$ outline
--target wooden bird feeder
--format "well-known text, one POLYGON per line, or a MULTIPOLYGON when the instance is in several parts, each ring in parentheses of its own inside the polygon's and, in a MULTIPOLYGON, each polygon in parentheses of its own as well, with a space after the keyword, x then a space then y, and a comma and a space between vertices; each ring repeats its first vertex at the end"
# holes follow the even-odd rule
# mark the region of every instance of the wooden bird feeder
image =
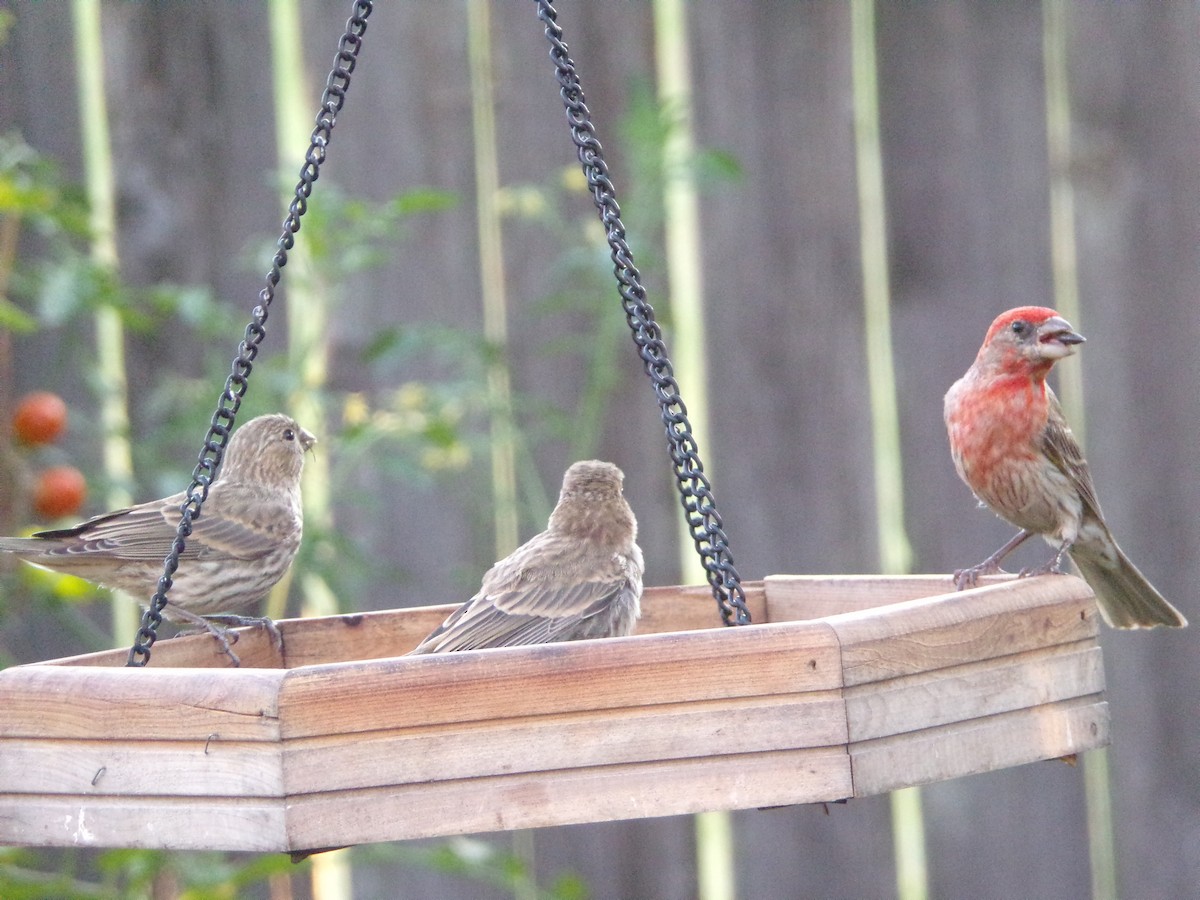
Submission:
POLYGON ((444 606, 280 622, 282 653, 256 628, 240 633, 241 668, 231 668, 207 635, 159 643, 148 669, 124 668, 124 649, 0 671, 0 844, 294 852, 360 843, 697 812, 841 800, 1085 751, 1108 743, 1109 725, 1094 597, 1085 582, 1069 576, 990 580, 984 587, 955 593, 947 576, 875 577, 780 576, 745 585, 754 626, 714 627, 709 587, 648 588, 638 635, 626 638, 414 657, 403 656, 454 607, 444 606))

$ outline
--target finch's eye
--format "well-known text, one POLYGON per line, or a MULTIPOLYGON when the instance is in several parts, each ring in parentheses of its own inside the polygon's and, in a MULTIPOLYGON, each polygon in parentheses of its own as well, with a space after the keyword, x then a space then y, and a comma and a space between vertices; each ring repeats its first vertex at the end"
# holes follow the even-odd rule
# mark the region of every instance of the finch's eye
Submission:
POLYGON ((291 441, 295 440, 295 431, 289 428, 283 432, 284 440, 291 441))
POLYGON ((1012 323, 1011 328, 1014 334, 1020 337, 1025 337, 1030 331, 1030 324, 1022 320, 1019 320, 1012 323))

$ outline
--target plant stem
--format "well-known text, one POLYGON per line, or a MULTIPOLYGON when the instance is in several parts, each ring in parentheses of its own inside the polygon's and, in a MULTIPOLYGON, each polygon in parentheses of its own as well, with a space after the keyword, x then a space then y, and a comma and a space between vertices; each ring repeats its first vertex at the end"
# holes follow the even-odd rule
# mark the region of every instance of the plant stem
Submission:
MULTIPOLYGON (((707 441, 709 414, 706 372, 706 334, 698 195, 694 169, 695 146, 692 107, 692 80, 685 4, 680 0, 657 0, 653 3, 657 92, 660 107, 671 123, 664 140, 662 153, 665 254, 670 287, 669 306, 676 331, 674 367, 679 384, 687 385, 688 415, 699 447, 710 446, 707 441)), ((694 816, 697 869, 697 889, 700 900, 733 900, 737 893, 732 819, 727 811, 711 811, 694 816)), ((701 582, 705 577, 685 522, 681 522, 679 546, 681 583, 701 582)))
MULTIPOLYGON (((1069 86, 1066 54, 1067 4, 1062 0, 1047 0, 1043 4, 1043 55, 1048 151, 1051 256, 1054 307, 1076 326, 1081 325, 1075 233, 1074 192, 1070 172, 1071 142, 1069 86)), ((1058 366, 1059 392, 1066 416, 1080 435, 1083 430, 1083 386, 1080 366, 1058 366)))
POLYGON ((484 335, 490 354, 487 366, 491 437, 490 441, 496 558, 501 558, 516 548, 519 540, 519 522, 515 470, 516 441, 513 432, 513 406, 508 355, 508 311, 501 220, 497 200, 499 181, 494 102, 494 73, 491 50, 491 0, 469 0, 467 30, 471 93, 481 294, 484 335))
MULTIPOLYGON (((517 501, 516 455, 511 378, 508 355, 508 310, 501 216, 497 201, 500 186, 494 100, 494 72, 491 43, 491 0, 469 0, 467 23, 468 56, 471 94, 476 211, 483 329, 489 355, 486 364, 491 439, 490 448, 495 559, 500 559, 512 552, 519 543, 519 513, 517 501)), ((531 830, 517 830, 511 836, 512 852, 525 863, 513 884, 514 900, 537 900, 535 833, 531 830)))
MULTIPOLYGON (((319 438, 328 434, 322 393, 327 380, 330 332, 328 307, 333 288, 322 281, 304 241, 298 239, 289 254, 287 298, 288 358, 299 371, 299 384, 288 402, 294 418, 319 438)), ((269 0, 268 11, 270 32, 276 149, 281 175, 281 197, 290 203, 295 178, 288 175, 297 171, 312 125, 310 109, 316 106, 311 91, 306 90, 300 6, 296 0, 269 0)), ((307 534, 327 534, 333 527, 328 453, 316 453, 306 461, 302 479, 303 513, 307 534)), ((314 857, 310 878, 313 900, 350 900, 353 894, 349 851, 341 849, 314 857)), ((300 574, 301 614, 309 617, 338 613, 338 599, 320 572, 311 569, 300 574)), ((285 613, 291 578, 286 578, 273 589, 267 603, 267 614, 276 618, 285 613)))
MULTIPOLYGON (((885 195, 880 129, 874 0, 854 0, 851 6, 852 77, 854 102, 856 172, 857 176, 867 376, 870 403, 877 528, 881 572, 895 574, 909 572, 912 554, 904 523, 902 454, 890 317, 890 289, 887 252, 885 195)), ((919 788, 909 788, 894 792, 890 797, 897 893, 902 900, 915 900, 929 896, 924 822, 919 788)))
MULTIPOLYGON (((98 267, 115 274, 119 265, 116 241, 116 192, 107 109, 99 0, 74 0, 72 7, 80 123, 86 187, 90 210, 91 258, 98 267)), ((102 462, 109 487, 104 501, 108 508, 121 508, 132 503, 133 466, 129 434, 128 391, 123 324, 116 308, 103 305, 94 312, 99 416, 102 438, 102 462)), ((117 640, 134 634, 138 623, 137 608, 126 595, 114 591, 112 601, 112 625, 117 640)))
MULTIPOLYGON (((289 399, 289 407, 296 420, 319 437, 327 434, 326 413, 321 396, 327 380, 330 332, 329 303, 333 288, 322 281, 305 243, 298 239, 289 256, 288 270, 291 275, 287 290, 288 357, 298 370, 298 385, 289 399)), ((299 4, 294 0, 270 0, 268 5, 271 39, 274 105, 276 112, 276 151, 281 173, 281 198, 290 203, 294 179, 287 174, 294 164, 297 171, 311 128, 310 108, 316 104, 306 86, 300 50, 303 44, 299 4)), ((328 453, 317 453, 305 462, 302 485, 305 524, 309 533, 324 534, 333 526, 328 453)), ((337 598, 318 571, 305 571, 300 578, 302 615, 329 615, 338 613, 337 598)), ((290 579, 283 582, 273 590, 268 602, 268 615, 279 616, 285 612, 290 579)))
MULTIPOLYGON (((1069 7, 1065 0, 1046 0, 1043 4, 1043 51, 1050 189, 1050 228, 1054 307, 1076 326, 1081 326, 1073 184, 1071 178, 1071 121, 1067 45, 1069 7)), ((1119 895, 1109 758, 1105 747, 1082 755, 1092 897, 1096 900, 1114 900, 1119 895)), ((1081 366, 1075 365, 1058 366, 1059 394, 1067 418, 1081 444, 1085 444, 1085 408, 1081 366)))

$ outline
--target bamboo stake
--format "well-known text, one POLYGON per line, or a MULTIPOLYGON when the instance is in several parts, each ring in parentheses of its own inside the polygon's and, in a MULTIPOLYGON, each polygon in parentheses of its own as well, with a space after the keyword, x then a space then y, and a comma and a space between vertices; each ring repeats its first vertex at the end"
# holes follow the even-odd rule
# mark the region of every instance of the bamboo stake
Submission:
MULTIPOLYGON (((303 241, 299 239, 290 252, 288 266, 292 274, 287 286, 289 357, 299 370, 299 385, 288 402, 294 417, 318 437, 328 435, 322 393, 327 381, 329 346, 329 302, 333 287, 323 282, 303 241)), ((300 7, 296 0, 269 0, 268 11, 270 32, 276 151, 281 173, 281 198, 290 203, 298 164, 312 128, 313 91, 307 88, 301 51, 303 44, 300 7)), ((304 518, 308 533, 326 533, 333 527, 328 453, 315 453, 305 464, 302 480, 304 518)), ((348 849, 318 855, 313 859, 310 880, 314 900, 349 900, 353 896, 351 860, 348 849)), ((332 615, 338 612, 337 598, 320 572, 310 570, 300 574, 302 616, 332 615)), ((284 613, 291 582, 290 575, 273 589, 267 603, 267 614, 278 618, 284 613)))
MULTIPOLYGON (((890 293, 886 237, 886 211, 880 131, 874 0, 854 0, 851 9, 851 30, 855 133, 867 373, 871 413, 877 532, 882 572, 902 575, 910 570, 912 555, 904 524, 902 457, 890 318, 890 293)), ((890 794, 894 852, 898 896, 904 900, 929 897, 924 821, 919 788, 907 788, 890 794)))
MULTIPOLYGON (((322 396, 328 372, 329 302, 333 288, 322 279, 303 240, 298 240, 290 252, 288 266, 290 274, 287 290, 288 355, 299 370, 298 386, 288 401, 294 417, 319 438, 327 434, 326 417, 322 396)), ((306 89, 304 67, 301 59, 302 35, 299 6, 295 0, 270 0, 268 7, 271 38, 277 155, 281 168, 281 198, 290 203, 298 164, 312 128, 313 91, 306 89)), ((325 533, 333 525, 328 454, 318 452, 306 461, 302 482, 305 522, 310 533, 325 533)), ((337 599, 321 575, 310 570, 301 575, 302 615, 329 615, 338 612, 337 599)), ((267 605, 267 614, 277 618, 284 613, 291 579, 287 578, 273 589, 267 605)))
MULTIPOLYGON (((494 77, 491 43, 491 0, 469 0, 467 26, 468 55, 471 91, 477 233, 479 245, 480 285, 484 335, 489 351, 486 371, 489 402, 493 518, 495 559, 505 557, 519 545, 519 512, 517 503, 516 450, 511 379, 508 355, 508 312, 501 215, 497 201, 500 184, 495 120, 494 77)), ((514 831, 511 838, 512 852, 525 863, 523 873, 514 879, 513 889, 515 900, 537 900, 535 832, 525 829, 514 831)))
POLYGON ((513 430, 511 381, 508 360, 508 311, 500 211, 497 202, 499 181, 494 102, 494 80, 490 38, 491 25, 490 0, 470 0, 468 20, 468 50, 470 70, 476 187, 476 206, 484 335, 491 353, 487 368, 490 415, 492 480, 496 559, 503 558, 519 544, 519 520, 516 494, 515 437, 513 430))
MULTIPOLYGON (((1074 193, 1070 170, 1071 154, 1070 88, 1067 53, 1068 7, 1064 0, 1047 0, 1043 5, 1043 50, 1050 188, 1050 248, 1053 278, 1054 305, 1068 320, 1079 326, 1081 317, 1075 232, 1074 193)), ((1092 897, 1096 900, 1116 900, 1118 893, 1115 830, 1112 803, 1112 789, 1107 748, 1100 748, 1084 755, 1082 760, 1092 897)), ((1066 414, 1081 445, 1085 443, 1085 408, 1081 366, 1059 366, 1059 395, 1066 414)))
MULTIPOLYGON (((660 107, 669 113, 672 121, 663 145, 665 248, 670 289, 669 304, 676 331, 674 367, 679 383, 688 385, 688 413, 698 445, 709 448, 707 437, 709 420, 705 355, 706 335, 698 194, 693 165, 695 150, 692 102, 692 80, 685 5, 681 0, 654 0, 654 9, 657 90, 660 107)), ((697 889, 700 900, 733 900, 737 893, 732 818, 726 810, 698 814, 693 818, 697 863, 697 889)), ((680 577, 683 583, 703 581, 704 574, 685 523, 681 523, 680 556, 680 577)))
MULTIPOLYGON (((90 210, 91 258, 96 265, 115 273, 120 266, 116 240, 116 192, 104 81, 104 64, 99 0, 76 0, 72 5, 78 97, 86 188, 90 210)), ((128 393, 123 323, 116 308, 103 305, 94 312, 99 414, 102 437, 102 461, 110 485, 104 501, 108 509, 126 507, 132 503, 133 466, 129 434, 128 393)), ((125 593, 113 592, 111 608, 113 632, 119 641, 133 634, 138 626, 137 607, 125 593)))

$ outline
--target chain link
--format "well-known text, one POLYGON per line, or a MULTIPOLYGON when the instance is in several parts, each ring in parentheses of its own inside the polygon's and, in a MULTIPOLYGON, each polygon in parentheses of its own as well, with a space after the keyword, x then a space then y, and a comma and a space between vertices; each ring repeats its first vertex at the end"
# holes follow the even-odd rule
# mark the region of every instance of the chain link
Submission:
POLYGON ((183 503, 180 508, 181 518, 169 553, 164 560, 163 573, 142 620, 125 665, 133 667, 145 666, 149 661, 181 555, 222 461, 227 441, 246 391, 253 364, 266 333, 265 326, 277 286, 307 207, 307 202, 326 155, 337 115, 343 107, 373 4, 367 0, 356 0, 338 45, 333 68, 329 74, 309 146, 266 280, 226 381, 183 503))
POLYGON ((697 447, 660 330, 635 267, 613 186, 569 50, 556 23, 557 14, 551 0, 538 0, 538 17, 544 24, 573 140, 607 236, 622 304, 636 345, 659 404, 686 520, 725 625, 751 623, 744 592, 697 447))

